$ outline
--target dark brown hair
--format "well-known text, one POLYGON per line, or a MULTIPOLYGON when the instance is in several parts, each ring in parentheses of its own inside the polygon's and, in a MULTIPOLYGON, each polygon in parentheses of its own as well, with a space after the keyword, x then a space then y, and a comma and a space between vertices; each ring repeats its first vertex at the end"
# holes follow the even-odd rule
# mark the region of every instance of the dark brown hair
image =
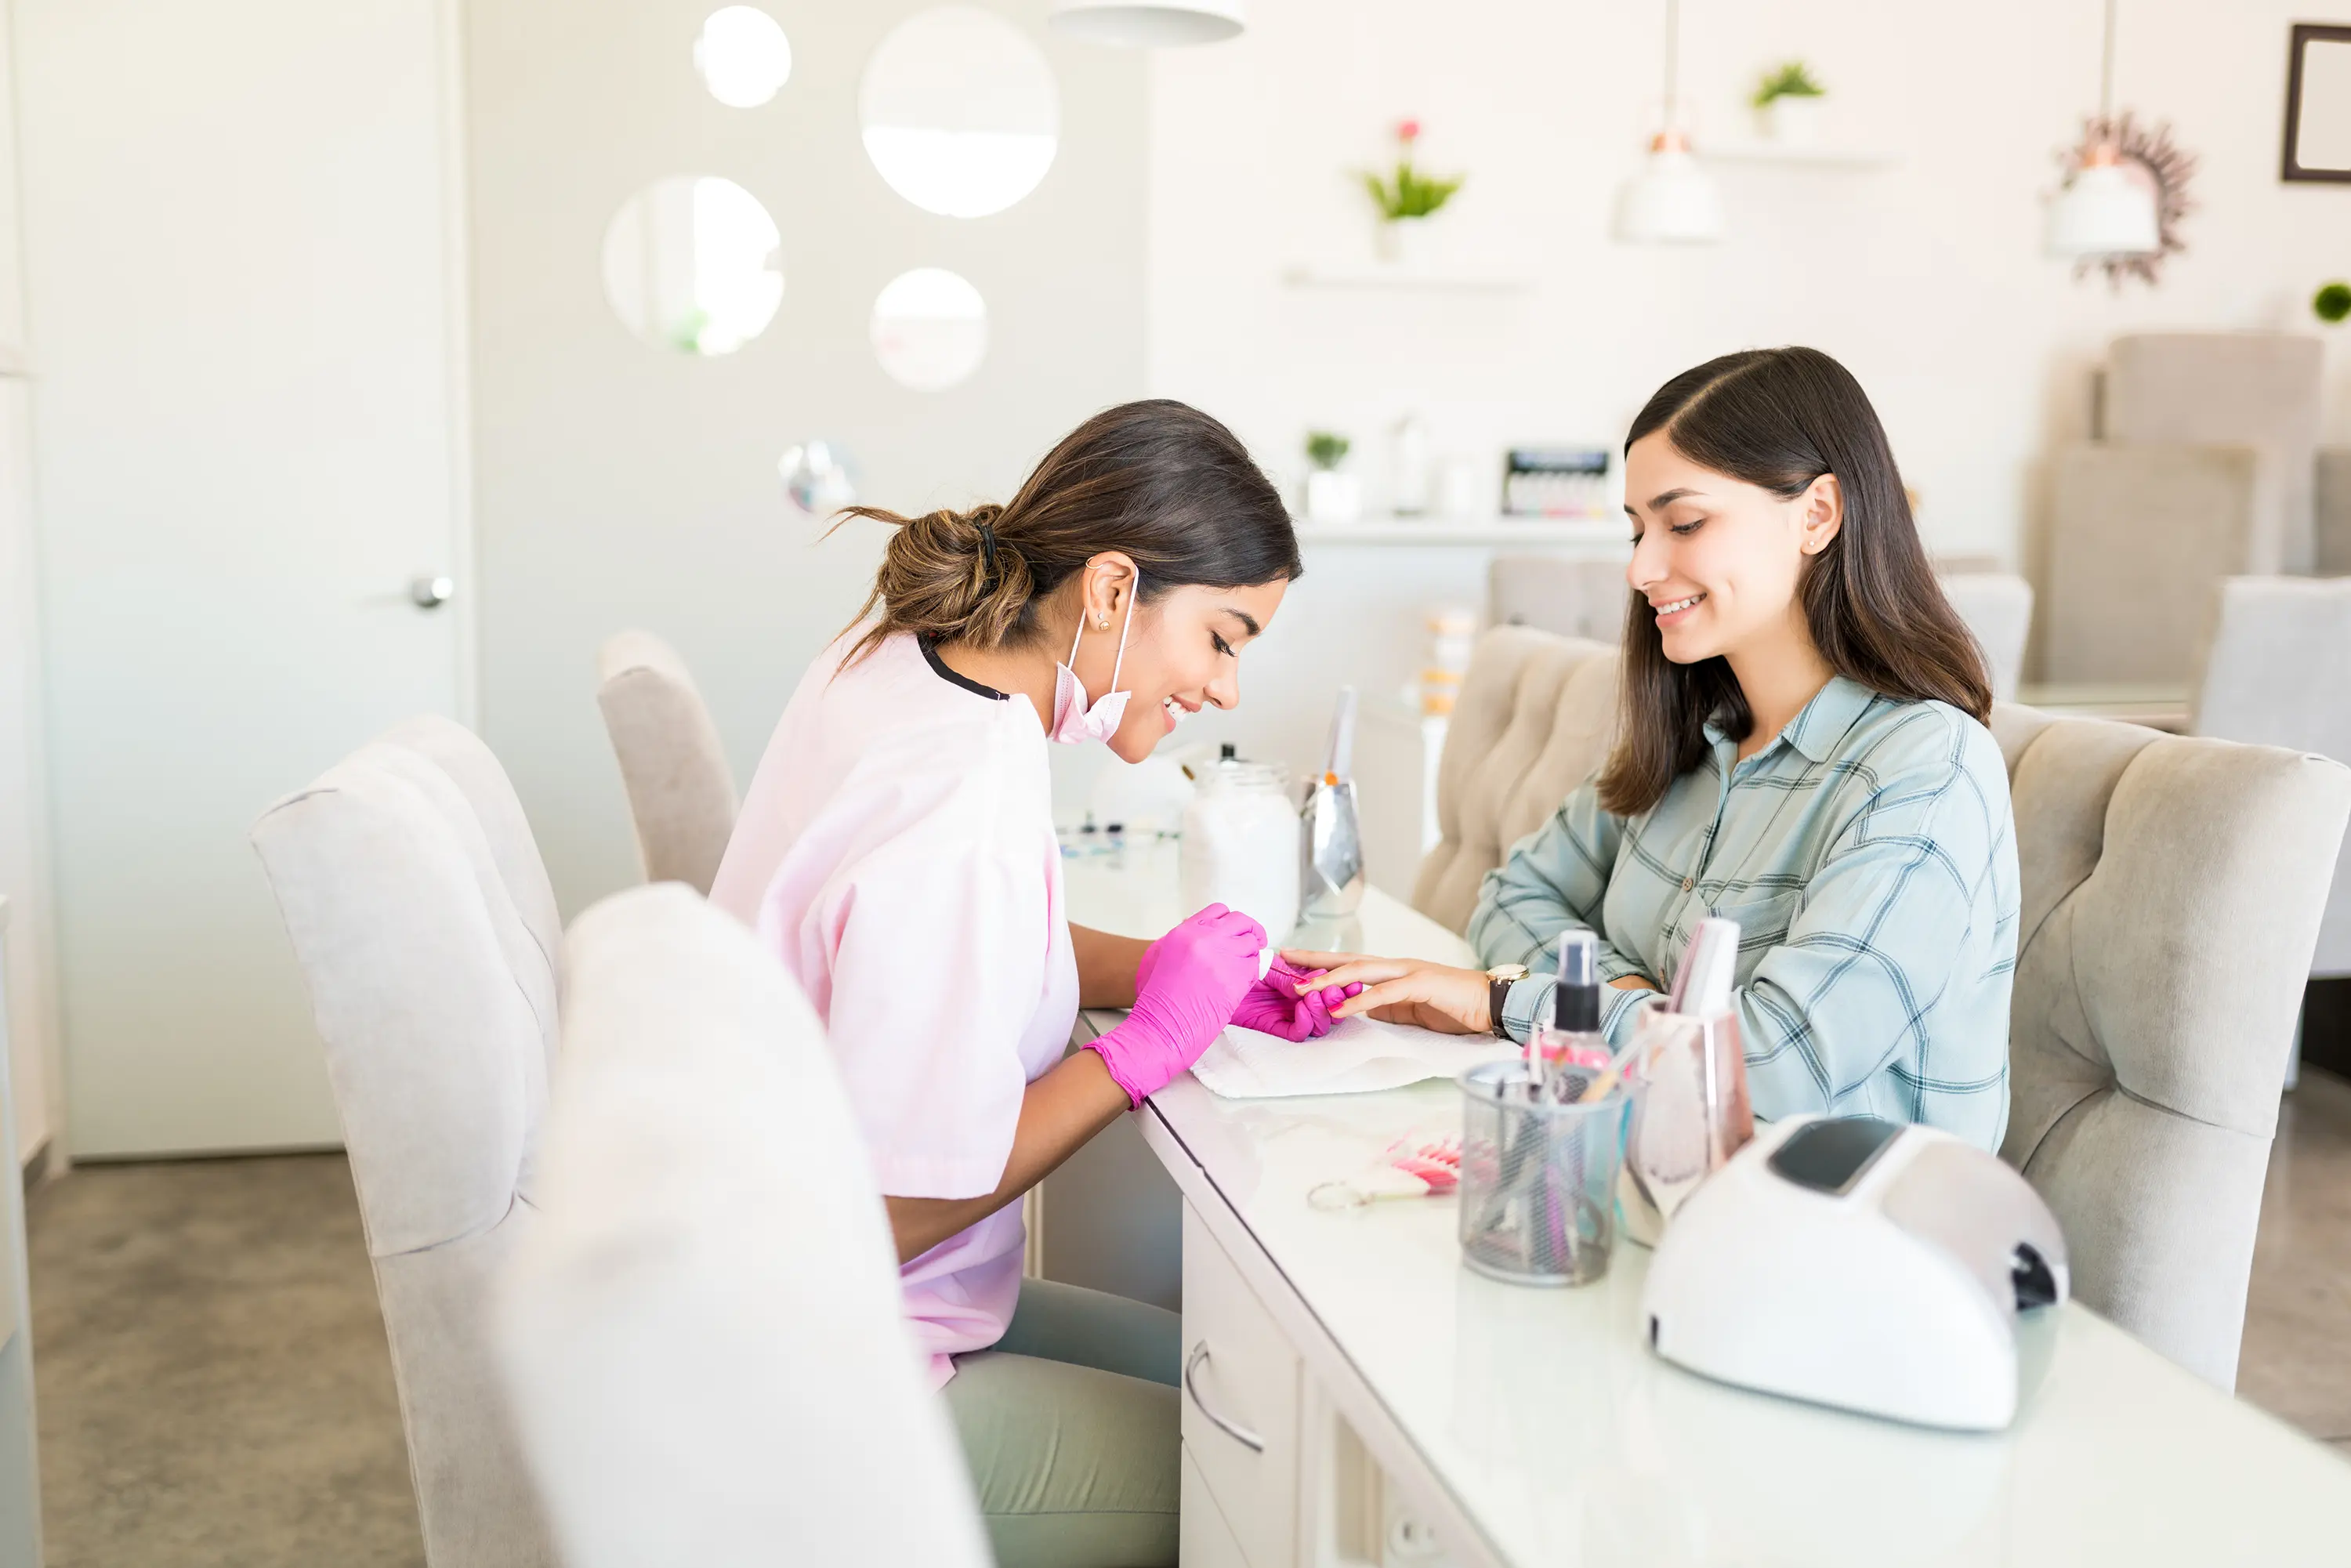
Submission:
POLYGON ((881 520, 896 528, 858 621, 875 620, 844 663, 853 663, 888 634, 904 632, 986 649, 1027 643, 1039 633, 1037 605, 1096 554, 1115 549, 1133 558, 1141 574, 1140 601, 1147 603, 1179 584, 1234 588, 1298 578, 1302 571, 1296 537, 1279 494, 1236 437, 1218 421, 1177 401, 1150 400, 1119 404, 1093 416, 1054 445, 1008 501, 908 517, 870 506, 846 508, 844 515, 881 520))
MULTIPOLYGON (((1979 647, 1943 594, 1926 557, 1883 424, 1855 377, 1833 358, 1814 349, 1792 347, 1742 351, 1716 359, 1671 379, 1652 396, 1633 424, 1625 449, 1661 429, 1674 449, 1694 463, 1792 500, 1824 474, 1836 475, 1844 501, 1841 528, 1826 547, 1806 560, 1799 589, 1810 636, 1832 670, 1891 698, 1941 701, 1987 723, 1992 699, 1979 647)), ((1735 738, 1750 734, 1753 716, 1729 664, 1719 655, 1685 666, 1667 660, 1651 608, 1637 591, 1629 599, 1624 640, 1619 741, 1598 779, 1599 800, 1610 812, 1629 816, 1647 810, 1706 755, 1705 725, 1711 719, 1735 738)))

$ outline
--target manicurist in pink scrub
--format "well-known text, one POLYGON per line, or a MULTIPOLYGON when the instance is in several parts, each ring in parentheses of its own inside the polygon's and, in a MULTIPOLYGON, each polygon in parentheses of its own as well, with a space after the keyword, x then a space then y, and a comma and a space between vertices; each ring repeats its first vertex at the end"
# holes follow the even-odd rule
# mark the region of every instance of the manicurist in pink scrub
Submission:
POLYGON ((1129 763, 1147 757, 1185 713, 1238 702, 1238 654, 1268 628, 1301 562, 1279 495, 1228 430, 1185 404, 1155 400, 1109 409, 1061 441, 1007 504, 909 517, 854 508, 896 528, 863 613, 805 674, 765 754, 710 894, 778 953, 821 1016, 883 1190, 902 1262, 906 1314, 958 1426, 1000 1565, 1174 1563, 1176 1551, 1178 1319, 1148 1304, 1020 1277, 1024 1233, 1015 1200, 1096 1134, 1186 1070, 1229 1019, 1300 1039, 1326 1030, 1332 1001, 1280 967, 1259 979, 1266 932, 1215 904, 1149 945, 1070 925, 1050 811, 1047 745, 1102 743, 1129 763), (1133 1009, 1091 1048, 1064 1054, 1080 1006, 1133 1009))

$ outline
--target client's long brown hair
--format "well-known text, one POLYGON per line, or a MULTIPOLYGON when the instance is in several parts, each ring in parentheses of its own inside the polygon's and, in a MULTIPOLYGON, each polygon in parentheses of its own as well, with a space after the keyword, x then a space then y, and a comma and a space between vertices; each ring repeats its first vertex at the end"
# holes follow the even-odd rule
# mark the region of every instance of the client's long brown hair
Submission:
MULTIPOLYGON (((1945 598, 1930 568, 1884 428, 1859 382, 1837 361, 1814 349, 1789 347, 1729 354, 1680 374, 1657 390, 1634 423, 1625 448, 1662 429, 1673 448, 1694 463, 1792 500, 1823 474, 1835 474, 1843 497, 1843 525, 1829 545, 1806 561, 1799 590, 1810 634, 1831 669, 1891 698, 1939 700, 1988 723, 1992 697, 1978 644, 1945 598)), ((1654 614, 1641 593, 1629 598, 1623 646, 1619 739, 1597 782, 1602 806, 1619 816, 1645 812, 1705 757, 1708 721, 1743 739, 1754 721, 1729 663, 1718 655, 1684 666, 1667 659, 1654 614)))

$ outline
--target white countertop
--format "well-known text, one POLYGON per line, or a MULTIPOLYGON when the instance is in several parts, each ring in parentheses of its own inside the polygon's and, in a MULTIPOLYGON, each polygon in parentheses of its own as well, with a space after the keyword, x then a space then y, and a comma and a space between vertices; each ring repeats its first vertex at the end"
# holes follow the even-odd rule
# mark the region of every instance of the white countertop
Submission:
MULTIPOLYGON (((1514 1287, 1478 1277, 1460 1266, 1452 1199, 1403 1200, 1333 1214, 1307 1204, 1311 1186, 1352 1173, 1400 1135, 1459 1132, 1458 1091, 1437 1082, 1380 1094, 1249 1102, 1219 1101, 1187 1076, 1151 1100, 1144 1135, 1275 1312, 1294 1321, 1310 1369, 1364 1436, 1391 1470, 1416 1460, 1443 1490, 1453 1531, 1479 1537, 1468 1555, 1515 1563, 1662 1564, 2336 1563, 2351 1560, 2351 1467, 2327 1449, 2193 1377, 2082 1307, 2064 1308, 2052 1372, 2011 1431, 1992 1437, 1937 1434, 1709 1384, 1657 1360, 1641 1342, 1636 1309, 1648 1254, 1621 1243, 1606 1280, 1578 1291, 1514 1287)), ((1139 934, 1175 917, 1171 856, 1163 847, 1119 864, 1070 862, 1072 918, 1139 934)), ((1368 949, 1464 962, 1460 940, 1374 889, 1361 914, 1368 949)))

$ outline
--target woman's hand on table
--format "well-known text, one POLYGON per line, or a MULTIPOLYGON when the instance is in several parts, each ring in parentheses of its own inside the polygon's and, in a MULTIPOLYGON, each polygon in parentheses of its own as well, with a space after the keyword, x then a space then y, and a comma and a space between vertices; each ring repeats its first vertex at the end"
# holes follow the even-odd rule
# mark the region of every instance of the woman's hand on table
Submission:
POLYGON ((1279 956, 1295 968, 1327 970, 1315 984, 1323 988, 1361 985, 1364 989, 1332 1009, 1334 1019, 1365 1015, 1382 1021, 1405 1023, 1445 1033, 1473 1034, 1490 1032, 1489 977, 1483 972, 1421 961, 1343 954, 1285 950, 1279 956))

